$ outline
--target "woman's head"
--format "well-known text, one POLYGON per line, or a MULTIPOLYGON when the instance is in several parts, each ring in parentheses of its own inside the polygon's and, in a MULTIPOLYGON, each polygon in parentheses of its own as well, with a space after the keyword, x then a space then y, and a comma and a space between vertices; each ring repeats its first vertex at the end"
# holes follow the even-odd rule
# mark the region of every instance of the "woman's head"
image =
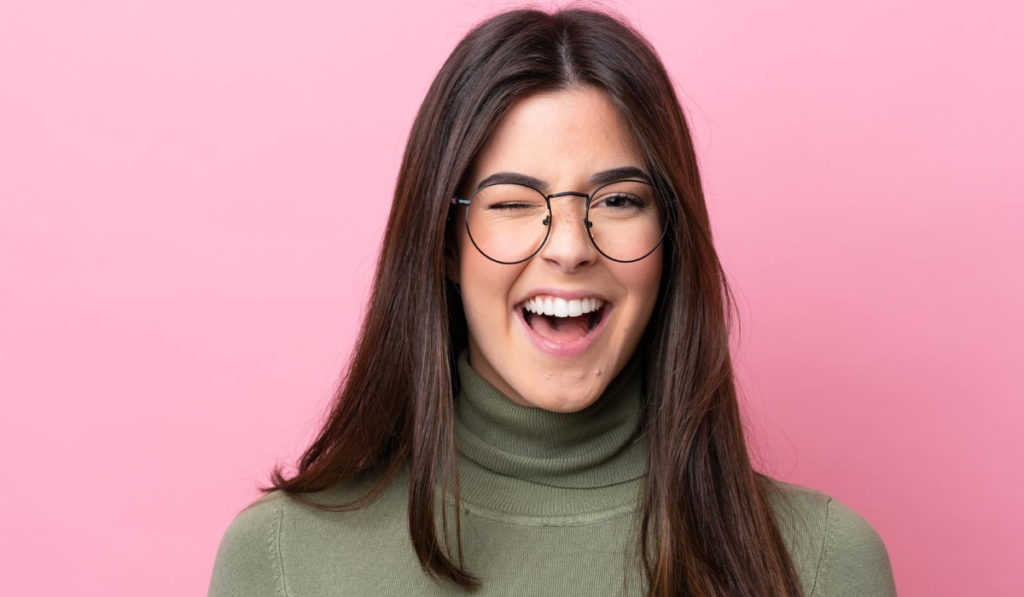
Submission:
MULTIPOLYGON (((680 293, 672 302, 684 300, 683 276, 686 265, 694 268, 702 251, 710 249, 706 216, 694 154, 684 119, 668 77, 652 49, 625 24, 600 13, 568 10, 553 15, 526 10, 502 14, 482 24, 460 43, 441 70, 421 108, 409 144, 392 215, 396 242, 413 237, 435 240, 432 268, 443 253, 444 271, 428 271, 438 288, 446 283, 452 355, 468 345, 471 365, 514 401, 562 412, 578 410, 594 401, 640 345, 655 306, 669 294, 680 293), (547 183, 544 194, 595 191, 589 177, 603 170, 631 166, 651 183, 645 186, 666 236, 645 258, 627 263, 613 261, 595 249, 582 225, 585 200, 571 195, 551 199, 550 235, 540 251, 524 263, 502 264, 480 253, 465 228, 465 206, 452 206, 450 197, 469 198, 484 180, 501 171, 524 174, 547 183), (594 337, 584 349, 565 346, 544 350, 544 318, 525 313, 523 301, 537 292, 552 295, 575 291, 607 301, 595 321, 594 337), (443 239, 434 236, 443 218, 447 225, 443 239), (702 239, 708 243, 703 249, 691 246, 702 239)), ((565 325, 557 341, 573 334, 573 325, 565 325)), ((672 320, 655 322, 671 326, 672 320)))
POLYGON ((562 412, 578 411, 595 401, 635 351, 656 302, 661 274, 663 217, 647 173, 646 163, 620 113, 600 88, 578 84, 558 91, 536 93, 518 100, 507 112, 475 160, 463 188, 480 190, 458 210, 449 243, 455 244, 448 266, 449 277, 458 284, 467 322, 470 365, 516 403, 562 412), (595 241, 604 244, 603 252, 640 258, 625 263, 604 256, 595 241), (594 194, 586 221, 588 198, 563 192, 594 194))

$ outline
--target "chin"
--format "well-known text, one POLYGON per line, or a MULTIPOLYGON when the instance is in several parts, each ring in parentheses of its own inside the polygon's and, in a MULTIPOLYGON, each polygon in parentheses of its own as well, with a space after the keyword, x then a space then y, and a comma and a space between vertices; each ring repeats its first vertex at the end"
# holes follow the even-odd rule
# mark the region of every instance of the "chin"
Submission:
POLYGON ((518 372, 518 378, 526 383, 519 387, 511 388, 526 405, 558 413, 570 413, 583 410, 596 402, 614 378, 607 373, 616 370, 614 356, 599 353, 591 355, 581 363, 573 364, 554 362, 549 358, 542 358, 527 368, 521 369, 517 372, 509 371, 507 379, 516 379, 518 372))

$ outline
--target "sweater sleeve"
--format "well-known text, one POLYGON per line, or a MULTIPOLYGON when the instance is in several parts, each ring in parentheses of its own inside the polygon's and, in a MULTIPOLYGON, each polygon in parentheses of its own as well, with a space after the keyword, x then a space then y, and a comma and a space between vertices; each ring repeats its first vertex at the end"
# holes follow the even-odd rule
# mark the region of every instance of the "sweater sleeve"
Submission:
POLYGON ((834 499, 830 499, 827 505, 826 518, 826 535, 814 591, 814 596, 831 597, 895 597, 896 593, 890 561, 883 541, 871 524, 849 507, 834 499))
POLYGON ((281 501, 268 496, 254 503, 238 514, 226 530, 218 549, 207 597, 282 597, 286 595, 284 583, 279 542, 282 512, 281 501))

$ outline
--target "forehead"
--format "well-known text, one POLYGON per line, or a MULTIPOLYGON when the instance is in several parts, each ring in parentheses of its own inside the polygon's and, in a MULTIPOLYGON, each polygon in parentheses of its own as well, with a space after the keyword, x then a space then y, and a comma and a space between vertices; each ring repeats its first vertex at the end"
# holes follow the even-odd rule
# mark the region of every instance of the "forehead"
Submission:
POLYGON ((604 92, 589 86, 529 96, 518 101, 511 107, 477 157, 470 176, 471 185, 476 185, 484 178, 498 171, 520 172, 548 182, 555 187, 574 187, 584 184, 595 172, 629 166, 643 168, 642 155, 617 108, 604 92))

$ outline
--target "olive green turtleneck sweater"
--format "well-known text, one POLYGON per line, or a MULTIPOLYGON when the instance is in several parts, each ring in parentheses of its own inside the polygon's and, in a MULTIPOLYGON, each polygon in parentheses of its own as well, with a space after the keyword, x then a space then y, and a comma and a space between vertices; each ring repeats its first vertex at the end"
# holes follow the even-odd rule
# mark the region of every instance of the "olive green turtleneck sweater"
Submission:
MULTIPOLYGON (((457 361, 461 387, 456 404, 455 430, 462 502, 462 543, 466 567, 483 582, 476 595, 642 595, 644 587, 635 550, 646 462, 646 444, 641 433, 641 386, 639 362, 632 360, 594 404, 578 413, 562 414, 520 406, 507 399, 469 366, 465 351, 457 361)), ((309 507, 274 491, 238 514, 225 533, 216 558, 209 594, 213 597, 392 595, 464 595, 469 593, 449 583, 434 580, 423 572, 410 543, 407 514, 408 477, 403 470, 376 501, 361 510, 329 513, 309 507)), ((852 510, 820 492, 779 482, 772 506, 807 596, 895 596, 891 570, 884 545, 872 527, 852 510)), ((349 501, 361 496, 371 485, 352 482, 307 497, 322 503, 349 501)))

